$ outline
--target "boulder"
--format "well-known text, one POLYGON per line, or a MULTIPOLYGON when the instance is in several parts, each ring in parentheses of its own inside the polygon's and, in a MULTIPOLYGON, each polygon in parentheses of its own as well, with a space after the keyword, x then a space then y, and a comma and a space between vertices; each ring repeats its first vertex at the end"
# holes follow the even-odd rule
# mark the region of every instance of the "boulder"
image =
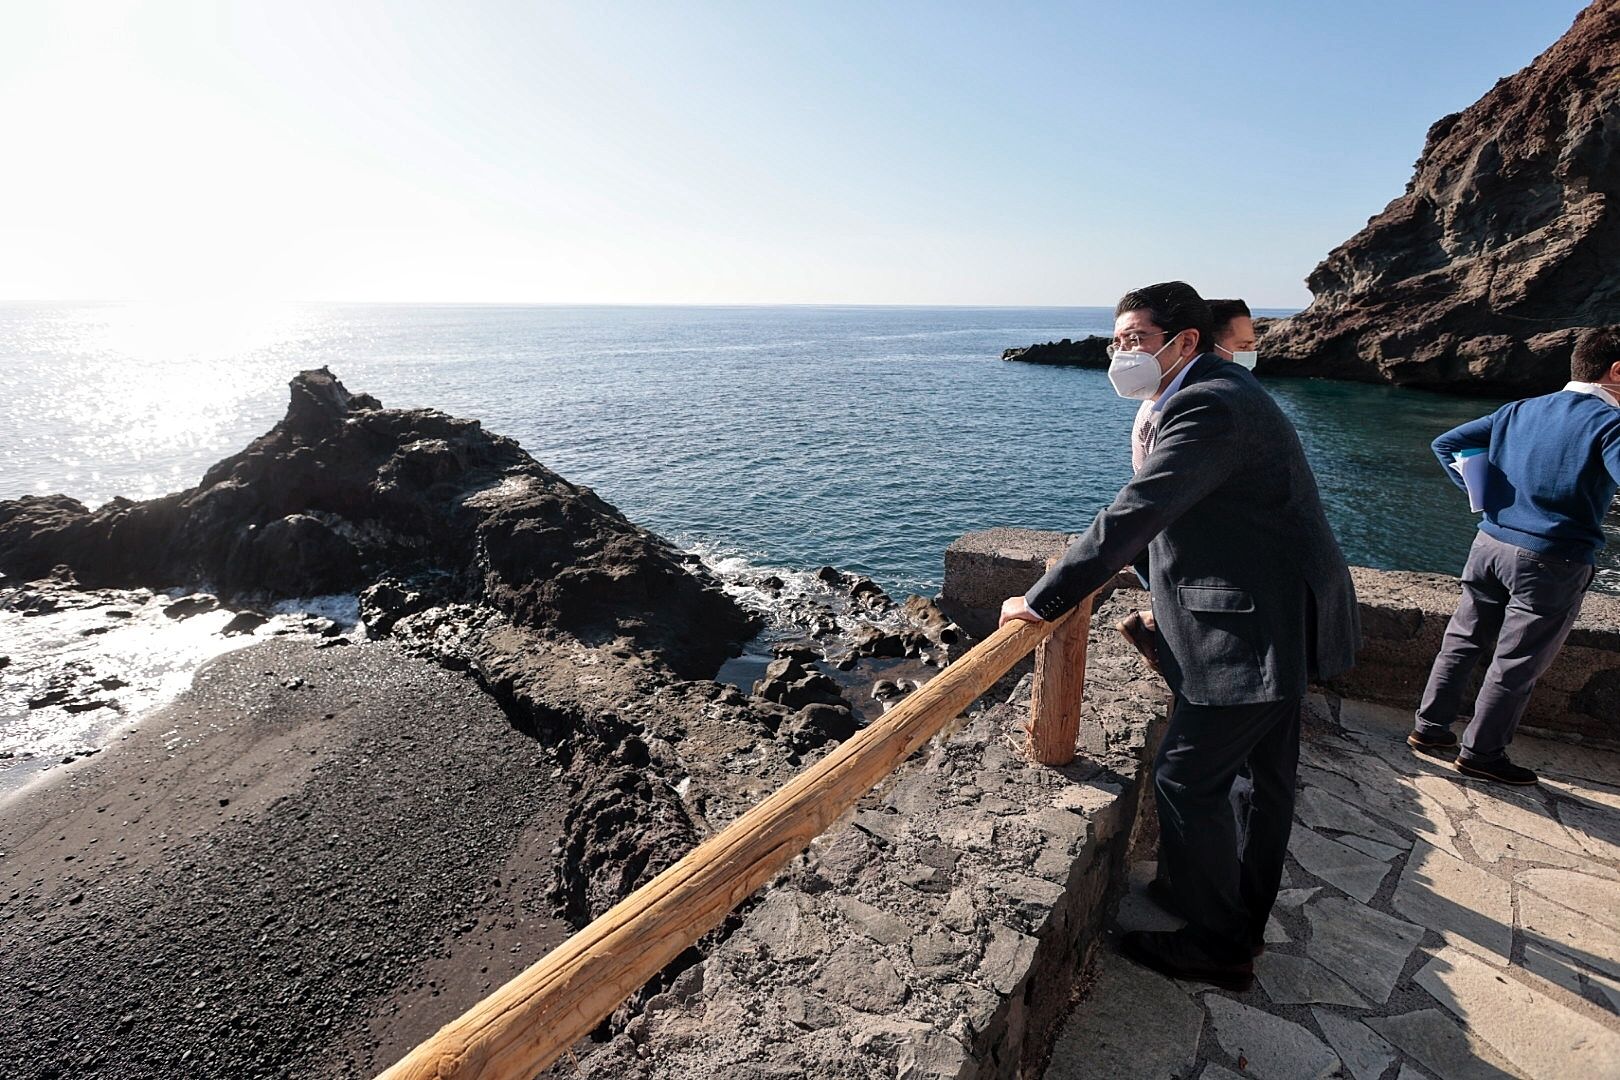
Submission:
POLYGON ((765 676, 754 684, 754 693, 760 698, 783 705, 791 709, 799 709, 812 704, 847 705, 836 682, 823 673, 806 667, 800 659, 789 655, 773 661, 767 666, 765 676))
POLYGON ((1580 14, 1569 31, 1525 69, 1500 81, 1476 103, 1433 124, 1405 192, 1323 260, 1306 279, 1314 298, 1305 312, 1263 325, 1258 372, 1263 376, 1300 375, 1387 383, 1464 393, 1521 396, 1557 390, 1567 380, 1570 352, 1582 328, 1620 322, 1620 279, 1610 269, 1620 257, 1620 86, 1620 2, 1599 0, 1580 14))

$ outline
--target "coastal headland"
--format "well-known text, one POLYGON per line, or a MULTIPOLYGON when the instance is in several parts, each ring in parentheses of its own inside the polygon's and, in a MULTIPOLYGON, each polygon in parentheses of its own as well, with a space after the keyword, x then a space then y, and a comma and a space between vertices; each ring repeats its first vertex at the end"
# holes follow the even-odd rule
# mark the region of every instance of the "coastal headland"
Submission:
MULTIPOLYGON (((112 1068, 120 1075, 274 1076, 305 1069, 360 1076, 384 1066, 471 1002, 466 993, 504 979, 653 875, 948 661, 959 634, 928 600, 892 601, 873 581, 828 567, 797 582, 770 575, 720 584, 701 564, 479 425, 430 410, 389 410, 321 369, 294 378, 286 418, 186 491, 140 503, 117 499, 94 511, 60 495, 0 502, 0 604, 34 619, 69 611, 125 614, 126 589, 194 591, 167 604, 172 619, 224 603, 242 613, 232 626, 249 633, 278 598, 357 592, 363 624, 352 634, 269 640, 211 662, 181 699, 96 753, 73 756, 6 800, 0 833, 0 930, 10 955, 31 957, 0 981, 15 1067, 44 1061, 61 1076, 112 1068), (728 659, 754 693, 713 680, 728 659), (772 654, 750 665, 732 659, 748 641, 772 654), (769 597, 772 625, 738 599, 769 597), (448 980, 463 992, 439 1002, 448 980)), ((99 705, 103 685, 84 672, 60 671, 41 710, 99 705)))

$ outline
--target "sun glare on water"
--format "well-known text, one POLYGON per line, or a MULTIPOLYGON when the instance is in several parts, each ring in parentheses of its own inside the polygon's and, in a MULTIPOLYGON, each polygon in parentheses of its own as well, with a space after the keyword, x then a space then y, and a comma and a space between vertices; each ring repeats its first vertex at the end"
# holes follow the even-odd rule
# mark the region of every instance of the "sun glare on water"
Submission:
POLYGON ((72 489, 100 491, 104 476, 83 470, 83 462, 113 459, 127 468, 115 492, 140 499, 194 483, 196 478, 140 468, 143 462, 172 461, 188 452, 240 448, 226 445, 246 410, 257 400, 274 400, 261 384, 281 373, 273 357, 308 333, 309 319, 292 305, 131 303, 78 308, 56 330, 67 355, 52 376, 57 391, 43 408, 54 413, 52 428, 73 433, 55 456, 63 468, 58 477, 41 478, 39 491, 67 479, 72 489))

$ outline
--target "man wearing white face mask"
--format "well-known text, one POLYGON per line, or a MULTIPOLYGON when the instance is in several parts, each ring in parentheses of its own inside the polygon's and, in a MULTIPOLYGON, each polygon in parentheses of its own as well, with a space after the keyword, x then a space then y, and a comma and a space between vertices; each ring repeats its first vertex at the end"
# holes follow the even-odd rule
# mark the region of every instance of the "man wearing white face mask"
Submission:
MULTIPOLYGON (((1257 339, 1250 310, 1242 299, 1209 300, 1214 346, 1217 354, 1252 371, 1257 364, 1257 339)), ((1155 639, 1156 629, 1151 610, 1135 612, 1115 627, 1143 656, 1154 670, 1158 671, 1158 657, 1155 639)), ((1132 426, 1132 472, 1142 467, 1150 434, 1156 427, 1162 407, 1162 395, 1156 394, 1143 400, 1132 426)))
POLYGON ((1188 927, 1172 933, 1138 932, 1125 935, 1124 950, 1134 959, 1167 974, 1241 990, 1252 984, 1252 963, 1279 886, 1291 830, 1302 698, 1311 677, 1329 678, 1351 667, 1360 636, 1354 589, 1293 426, 1250 372, 1204 349, 1213 336, 1209 305, 1186 283, 1170 282, 1130 292, 1118 304, 1108 379, 1121 397, 1157 400, 1158 421, 1143 435, 1145 458, 1130 481, 1028 593, 1004 602, 1001 621, 1056 619, 1133 562, 1151 585, 1161 672, 1176 696, 1169 727, 1155 766, 1162 872, 1188 927), (1229 796, 1234 778, 1247 763, 1255 787, 1241 856, 1229 796))

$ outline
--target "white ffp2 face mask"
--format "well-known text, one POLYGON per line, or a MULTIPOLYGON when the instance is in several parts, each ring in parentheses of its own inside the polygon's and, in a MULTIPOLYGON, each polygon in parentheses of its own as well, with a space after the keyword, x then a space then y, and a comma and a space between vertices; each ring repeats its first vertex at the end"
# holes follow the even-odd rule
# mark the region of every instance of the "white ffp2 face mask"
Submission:
POLYGON ((1150 353, 1138 349, 1121 351, 1113 355, 1107 374, 1110 382, 1118 395, 1125 398, 1143 400, 1151 397, 1165 374, 1160 371, 1157 359, 1179 336, 1179 331, 1156 352, 1150 353))

